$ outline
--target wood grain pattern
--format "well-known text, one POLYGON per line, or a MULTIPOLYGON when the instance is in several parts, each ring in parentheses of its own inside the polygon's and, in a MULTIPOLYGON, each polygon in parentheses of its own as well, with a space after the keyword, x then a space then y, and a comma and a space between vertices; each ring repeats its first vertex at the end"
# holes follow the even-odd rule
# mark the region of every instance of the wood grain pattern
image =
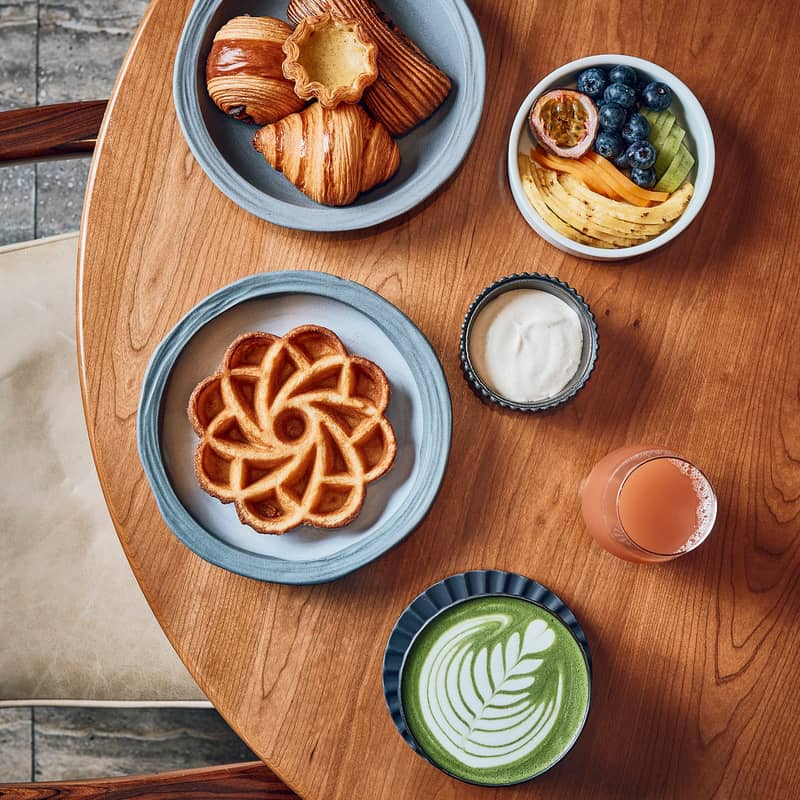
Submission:
POLYGON ((0 798, 7 800, 92 800, 97 797, 106 800, 169 800, 188 797, 199 800, 294 800, 298 797, 282 783, 266 766, 258 761, 228 766, 182 771, 155 775, 77 782, 18 784, 0 784, 0 798))
POLYGON ((795 661, 800 641, 800 326, 795 260, 800 242, 800 193, 794 168, 800 149, 792 117, 794 63, 787 42, 800 40, 800 23, 788 0, 757 6, 745 0, 623 4, 621 0, 472 2, 486 45, 489 84, 482 124, 466 164, 448 185, 415 212, 371 231, 321 235, 278 229, 240 211, 209 183, 189 153, 176 123, 170 96, 171 59, 190 1, 154 1, 126 62, 94 162, 84 219, 79 302, 79 348, 88 426, 106 498, 132 567, 168 636, 212 701, 248 744, 300 794, 310 798, 685 798, 791 798, 800 780, 800 680, 795 661), (374 564, 332 585, 304 588, 263 585, 205 564, 174 539, 161 521, 136 458, 135 415, 141 378, 152 351, 171 325, 201 297, 236 278, 258 271, 299 267, 331 271, 373 287, 417 321, 443 359, 454 403, 454 438, 450 464, 439 500, 415 534, 374 564), (576 610, 592 645, 595 669, 593 706, 587 730, 564 764, 530 786, 496 792, 458 785, 415 756, 397 736, 383 704, 380 667, 383 648, 396 616, 421 589, 456 570, 484 567, 516 570, 550 586, 576 610), (528 228, 512 202, 505 174, 506 138, 516 109, 535 81, 568 59, 595 52, 625 52, 657 61, 689 82, 709 113, 717 144, 717 171, 710 199, 696 222, 670 246, 636 262, 606 266, 578 260, 550 248, 528 228), (482 287, 503 274, 526 269, 547 272, 571 283, 588 299, 599 321, 600 349, 596 372, 577 400, 553 413, 528 418, 479 404, 459 374, 458 327, 468 304, 482 287), (692 458, 707 471, 719 494, 718 528, 698 551, 672 564, 650 567, 619 562, 593 545, 580 520, 576 489, 594 462, 615 446, 642 441, 664 444, 692 458))
POLYGON ((92 152, 107 103, 105 100, 54 104, 37 107, 16 109, 0 112, 0 164, 84 155, 92 152))

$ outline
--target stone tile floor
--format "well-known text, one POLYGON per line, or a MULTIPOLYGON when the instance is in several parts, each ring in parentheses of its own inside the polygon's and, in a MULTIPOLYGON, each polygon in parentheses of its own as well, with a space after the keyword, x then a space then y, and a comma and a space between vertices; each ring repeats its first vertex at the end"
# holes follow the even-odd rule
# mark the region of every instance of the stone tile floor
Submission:
POLYGON ((181 769, 256 760, 255 756, 235 735, 215 711, 204 709, 138 709, 37 707, 0 709, 0 782, 56 781, 166 772, 181 769))
MULTIPOLYGON (((0 0, 0 110, 48 103, 106 98, 109 94, 131 37, 147 5, 146 0, 0 0)), ((77 229, 89 164, 88 158, 0 169, 0 245, 42 237, 77 229)))
MULTIPOLYGON (((181 709, 0 708, 0 781, 63 780, 156 772, 249 760, 256 758, 213 710, 181 709)), ((107 98, 130 40, 147 4, 144 0, 0 0, 0 110, 56 102, 107 98)), ((78 229, 89 159, 67 161, 0 168, 0 246, 78 229)))

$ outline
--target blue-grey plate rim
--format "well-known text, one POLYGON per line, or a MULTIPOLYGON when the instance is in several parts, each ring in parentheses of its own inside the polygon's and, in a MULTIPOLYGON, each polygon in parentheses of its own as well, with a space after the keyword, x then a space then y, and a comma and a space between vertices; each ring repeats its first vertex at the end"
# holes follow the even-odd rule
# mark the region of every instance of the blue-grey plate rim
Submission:
MULTIPOLYGON (((474 598, 499 595, 524 599, 548 610, 561 620, 579 644, 587 665, 589 684, 589 699, 583 721, 572 742, 556 761, 539 773, 516 783, 526 783, 548 772, 564 759, 579 739, 587 721, 591 705, 592 661, 588 640, 574 613, 562 599, 548 588, 528 577, 508 571, 492 569, 483 569, 461 572, 440 580, 423 591, 408 605, 397 619, 385 647, 382 674, 384 697, 391 719, 404 741, 419 755, 438 769, 464 783, 475 783, 454 774, 430 759, 414 738, 405 720, 401 697, 401 682, 407 654, 425 627, 443 612, 461 603, 474 598)), ((500 787, 514 784, 478 784, 473 785, 500 787)))
POLYGON ((420 524, 438 494, 449 457, 452 429, 451 399, 444 371, 428 339, 404 313, 377 293, 360 284, 323 272, 292 270, 249 275, 214 292, 185 314, 156 348, 144 373, 137 416, 137 444, 141 462, 163 520, 178 539, 204 560, 243 576, 276 583, 307 585, 334 581, 373 561, 406 537, 420 524), (160 442, 161 407, 171 370, 190 339, 207 323, 239 304, 256 298, 283 294, 308 294, 331 297, 369 317, 383 331, 421 379, 417 381, 421 404, 423 430, 417 455, 420 466, 407 503, 384 522, 363 534, 364 539, 326 557, 305 561, 292 561, 246 551, 219 540, 190 515, 175 493, 162 458, 160 442))
POLYGON ((180 38, 173 70, 173 97, 180 128, 195 158, 205 173, 221 192, 247 211, 274 224, 294 229, 320 232, 356 230, 374 226, 392 219, 414 208, 444 184, 456 170, 466 156, 477 132, 484 104, 486 77, 485 53, 479 29, 465 0, 446 0, 459 39, 457 44, 464 56, 467 79, 475 88, 468 101, 459 104, 459 116, 453 127, 453 133, 441 148, 443 155, 428 173, 415 175, 390 196, 365 205, 338 208, 324 206, 304 208, 302 214, 297 213, 297 207, 258 190, 228 165, 217 149, 206 127, 198 104, 197 67, 202 40, 217 9, 224 0, 197 0, 191 9, 180 38))

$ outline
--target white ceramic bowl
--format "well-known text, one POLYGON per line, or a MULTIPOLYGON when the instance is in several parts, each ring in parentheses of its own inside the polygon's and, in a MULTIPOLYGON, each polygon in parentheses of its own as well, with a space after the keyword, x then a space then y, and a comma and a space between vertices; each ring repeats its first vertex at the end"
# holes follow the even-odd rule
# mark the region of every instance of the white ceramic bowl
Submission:
POLYGON ((715 150, 712 132, 708 119, 700 103, 688 87, 672 73, 653 63, 639 58, 618 54, 602 54, 582 58, 568 63, 550 73, 533 88, 520 107, 511 129, 508 151, 508 174, 513 197, 524 218, 539 235, 552 245, 575 256, 591 259, 608 261, 625 259, 643 255, 660 247, 672 240, 688 227, 703 206, 712 185, 715 162, 715 150), (552 89, 574 87, 578 74, 589 67, 610 67, 617 64, 630 66, 647 79, 665 83, 671 88, 673 96, 671 109, 686 132, 685 143, 697 160, 689 177, 694 185, 694 193, 684 213, 667 231, 639 245, 611 249, 598 248, 576 242, 555 231, 536 212, 524 192, 518 169, 518 154, 528 154, 534 142, 528 128, 527 118, 532 105, 540 95, 552 89))

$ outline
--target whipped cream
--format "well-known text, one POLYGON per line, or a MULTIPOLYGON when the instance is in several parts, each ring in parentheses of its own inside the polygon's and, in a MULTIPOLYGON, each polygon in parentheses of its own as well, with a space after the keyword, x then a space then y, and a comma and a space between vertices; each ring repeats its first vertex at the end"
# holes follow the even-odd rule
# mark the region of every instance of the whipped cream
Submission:
POLYGON ((534 403, 554 397, 570 382, 579 367, 583 343, 581 323, 577 313, 570 305, 548 292, 532 289, 518 289, 505 292, 489 302, 478 314, 473 323, 468 343, 471 365, 489 388, 507 400, 518 403, 534 403))

